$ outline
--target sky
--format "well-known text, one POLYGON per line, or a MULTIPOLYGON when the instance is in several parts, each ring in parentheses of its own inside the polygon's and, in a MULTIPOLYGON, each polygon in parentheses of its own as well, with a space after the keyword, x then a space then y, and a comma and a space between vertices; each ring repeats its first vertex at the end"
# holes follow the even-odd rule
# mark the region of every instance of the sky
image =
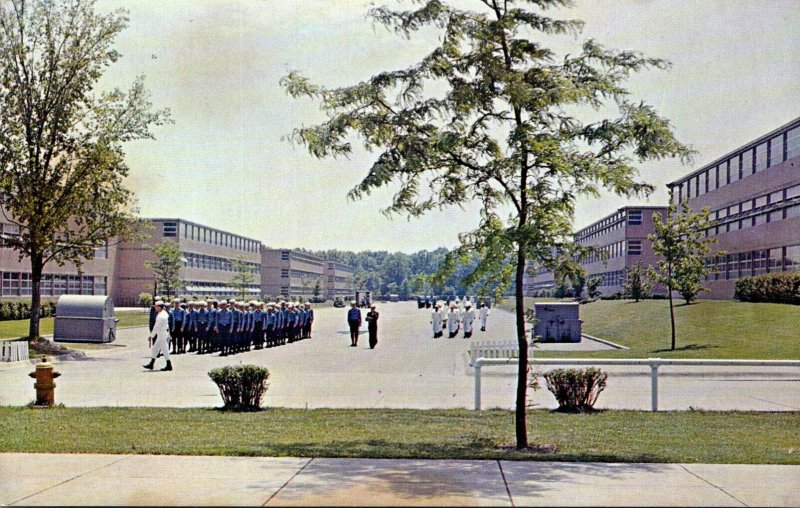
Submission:
MULTIPOLYGON (((477 206, 437 211, 416 219, 380 214, 390 204, 393 188, 375 192, 360 201, 350 201, 345 194, 365 176, 376 155, 357 148, 349 159, 316 159, 284 138, 296 127, 314 125, 325 118, 313 101, 291 99, 278 83, 291 70, 298 70, 315 82, 329 87, 351 85, 381 71, 407 67, 431 51, 437 42, 437 32, 428 29, 407 40, 374 24, 365 17, 370 0, 98 0, 97 9, 104 12, 124 7, 130 15, 129 27, 118 36, 115 47, 123 56, 105 72, 100 88, 127 87, 142 74, 155 108, 170 108, 174 123, 154 129, 156 139, 137 141, 124 146, 131 173, 127 185, 135 192, 141 217, 177 217, 260 240, 269 247, 413 252, 457 245, 458 233, 476 228, 479 210, 477 206)), ((628 200, 612 195, 579 201, 574 219, 577 230, 628 204, 667 204, 666 184, 800 115, 800 32, 796 0, 620 0, 577 1, 574 8, 548 12, 555 17, 585 20, 584 31, 576 37, 548 37, 540 41, 562 51, 574 50, 585 38, 595 38, 608 48, 636 50, 672 62, 669 71, 648 71, 635 75, 626 83, 632 97, 641 98, 670 120, 678 139, 697 151, 694 163, 684 166, 675 159, 641 164, 641 178, 658 189, 647 199, 628 200)), ((393 0, 371 0, 377 4, 396 5, 393 0)), ((478 5, 478 0, 462 0, 462 6, 478 5)))

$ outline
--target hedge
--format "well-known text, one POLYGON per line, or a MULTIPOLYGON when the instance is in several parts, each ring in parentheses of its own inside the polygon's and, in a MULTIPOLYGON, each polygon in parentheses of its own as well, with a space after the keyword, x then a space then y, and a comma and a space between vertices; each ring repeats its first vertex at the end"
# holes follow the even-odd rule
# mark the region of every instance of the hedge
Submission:
MULTIPOLYGON (((7 300, 0 302, 0 321, 21 320, 30 319, 31 315, 31 302, 22 300, 7 300)), ((43 318, 51 317, 55 316, 56 310, 56 301, 42 300, 39 315, 43 318)))
POLYGON ((781 272, 743 278, 736 280, 734 298, 744 302, 777 303, 800 305, 800 272, 781 272))

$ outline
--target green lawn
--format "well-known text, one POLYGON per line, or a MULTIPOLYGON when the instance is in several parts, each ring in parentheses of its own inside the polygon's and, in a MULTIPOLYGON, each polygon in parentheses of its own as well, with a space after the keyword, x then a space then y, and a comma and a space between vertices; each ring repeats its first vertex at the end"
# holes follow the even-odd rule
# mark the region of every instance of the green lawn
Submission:
MULTIPOLYGON (((29 320, 16 320, 14 321, 0 321, 0 339, 24 337, 28 335, 29 324, 29 320)), ((149 316, 146 312, 127 311, 125 312, 118 312, 114 315, 120 320, 117 324, 117 328, 147 325, 149 316)), ((54 318, 44 318, 40 320, 40 335, 48 335, 53 333, 53 328, 54 318)))
MULTIPOLYGON (((800 359, 800 307, 781 304, 748 303, 718 300, 700 300, 691 305, 679 304, 675 306, 677 349, 670 352, 670 326, 668 300, 647 300, 636 303, 631 300, 601 300, 580 306, 584 333, 626 346, 631 349, 624 350, 570 353, 536 352, 537 356, 558 357, 564 356, 630 358, 660 357, 665 358, 699 358, 800 359)), ((502 304, 504 308, 513 308, 513 300, 508 299, 502 304)), ((531 307, 535 299, 526 297, 526 307, 531 307)))
POLYGON ((513 413, 509 411, 346 409, 271 409, 255 413, 236 413, 207 409, 144 408, 52 408, 0 407, 0 452, 186 454, 211 455, 326 457, 445 458, 574 461, 743 463, 800 464, 800 413, 674 412, 607 411, 582 415, 536 410, 529 413, 529 441, 541 451, 518 452, 507 447, 513 444, 513 413))

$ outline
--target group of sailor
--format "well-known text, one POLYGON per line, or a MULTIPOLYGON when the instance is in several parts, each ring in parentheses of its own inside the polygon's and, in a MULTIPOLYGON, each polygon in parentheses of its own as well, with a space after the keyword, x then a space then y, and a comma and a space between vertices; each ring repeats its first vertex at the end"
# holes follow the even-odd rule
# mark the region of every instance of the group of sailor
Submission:
POLYGON ((446 302, 436 301, 432 304, 433 308, 430 322, 432 326, 433 338, 438 338, 442 337, 446 328, 449 338, 453 338, 457 336, 463 325, 463 338, 467 339, 471 337, 473 332, 473 326, 476 316, 479 321, 481 331, 486 331, 486 326, 489 313, 489 309, 487 305, 480 301, 477 303, 478 309, 478 314, 472 308, 472 303, 466 298, 462 308, 462 302, 458 299, 453 302, 448 301, 446 302))
MULTIPOLYGON (((205 354, 219 352, 221 356, 281 345, 311 337, 311 331, 314 318, 314 312, 309 303, 288 302, 284 301, 266 303, 254 300, 248 302, 222 299, 218 301, 214 299, 184 302, 177 298, 172 301, 172 306, 168 311, 172 354, 192 353, 205 354)), ((151 331, 155 321, 155 314, 151 311, 150 327, 151 331)))

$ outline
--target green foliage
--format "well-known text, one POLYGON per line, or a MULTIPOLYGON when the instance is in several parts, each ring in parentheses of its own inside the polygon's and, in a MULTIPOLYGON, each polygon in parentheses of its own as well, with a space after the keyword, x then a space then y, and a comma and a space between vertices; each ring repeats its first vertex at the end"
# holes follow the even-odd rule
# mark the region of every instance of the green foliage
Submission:
POLYGON ((165 238, 151 248, 157 259, 155 262, 149 261, 145 261, 145 267, 153 270, 158 289, 163 292, 163 296, 168 299, 176 293, 181 284, 180 271, 183 264, 182 259, 182 255, 179 249, 177 242, 165 238))
POLYGON ((559 411, 578 412, 591 411, 597 399, 606 386, 607 374, 594 367, 583 369, 554 369, 543 374, 548 390, 553 393, 559 404, 559 411))
MULTIPOLYGON (((544 36, 580 32, 582 21, 553 19, 545 14, 548 7, 564 5, 562 0, 541 0, 520 6, 512 2, 487 1, 470 11, 436 0, 420 1, 413 10, 397 11, 382 6, 369 11, 375 22, 406 36, 427 27, 440 30, 439 45, 417 63, 405 69, 382 72, 352 86, 331 89, 315 84, 294 70, 280 81, 290 96, 316 99, 328 120, 318 125, 296 129, 291 137, 317 158, 347 156, 353 151, 352 139, 359 136, 365 149, 378 153, 365 178, 348 193, 355 200, 389 185, 396 190, 385 214, 402 213, 414 218, 432 210, 478 202, 481 208, 476 229, 459 235, 460 246, 448 253, 432 285, 443 286, 444 277, 473 255, 477 261, 461 283, 469 285, 492 281, 496 299, 514 283, 517 302, 517 338, 520 345, 520 366, 527 361, 527 338, 524 331, 523 278, 527 263, 555 270, 572 263, 583 248, 574 243, 571 224, 578 196, 597 196, 604 190, 627 196, 650 193, 654 187, 637 180, 639 161, 690 155, 690 151, 674 138, 668 120, 658 116, 652 107, 632 99, 623 85, 631 74, 650 68, 665 68, 668 62, 644 57, 636 52, 607 50, 591 39, 563 56, 541 44, 544 36), (610 114, 592 123, 585 123, 583 112, 592 110, 610 114)), ((517 447, 527 447, 524 422, 526 371, 520 367, 517 391, 517 447)))
POLYGON ((104 92, 96 88, 105 70, 121 56, 112 47, 117 36, 126 26, 128 20, 123 10, 101 15, 94 11, 94 1, 66 0, 29 0, 13 2, 0 2, 0 191, 7 217, 20 228, 20 234, 4 239, 5 246, 16 250, 20 259, 30 258, 34 309, 30 325, 30 336, 38 336, 39 286, 44 267, 51 262, 61 265, 69 261, 79 266, 93 255, 93 249, 114 237, 129 238, 134 236, 134 195, 123 186, 128 171, 122 147, 124 143, 152 137, 150 126, 163 124, 169 114, 165 111, 153 112, 142 79, 138 77, 128 91, 116 89, 104 92))
POLYGON ((140 306, 145 307, 149 307, 152 305, 153 301, 153 297, 154 296, 149 293, 145 292, 139 294, 138 301, 140 306))
POLYGON ((642 299, 649 298, 653 285, 653 278, 650 271, 644 266, 642 261, 638 261, 635 265, 628 269, 626 276, 626 280, 623 286, 623 293, 626 298, 633 299, 638 302, 642 299))
POLYGON ((736 281, 734 298, 744 302, 780 303, 800 305, 800 272, 781 272, 779 273, 772 273, 751 277, 744 277, 736 281))
POLYGON ((248 300, 248 288, 255 280, 254 266, 245 260, 244 256, 239 256, 233 262, 233 269, 235 274, 229 283, 238 293, 241 300, 248 300))
POLYGON ((594 299, 599 298, 602 292, 599 289, 599 288, 603 281, 603 277, 590 277, 586 282, 586 288, 587 294, 590 299, 594 299))
MULTIPOLYGON (((32 304, 30 301, 16 300, 5 300, 0 303, 0 321, 8 321, 30 319, 32 311, 32 304)), ((46 318, 54 316, 56 309, 56 301, 47 300, 42 302, 39 309, 39 318, 46 318)))
POLYGON ((260 409, 263 399, 268 387, 267 380, 269 376, 269 372, 266 368, 255 365, 237 365, 212 369, 209 374, 212 380, 217 384, 224 403, 224 408, 241 411, 251 411, 260 409))
POLYGON ((710 224, 709 217, 710 212, 707 207, 695 214, 684 201, 680 211, 674 203, 670 204, 666 218, 662 218, 660 213, 654 213, 655 234, 649 236, 655 253, 663 257, 659 262, 659 270, 652 272, 658 282, 662 283, 670 290, 678 291, 687 303, 691 303, 701 291, 707 291, 702 282, 712 271, 706 264, 706 257, 711 251, 710 246, 717 241, 712 238, 706 238, 704 232, 710 224))

